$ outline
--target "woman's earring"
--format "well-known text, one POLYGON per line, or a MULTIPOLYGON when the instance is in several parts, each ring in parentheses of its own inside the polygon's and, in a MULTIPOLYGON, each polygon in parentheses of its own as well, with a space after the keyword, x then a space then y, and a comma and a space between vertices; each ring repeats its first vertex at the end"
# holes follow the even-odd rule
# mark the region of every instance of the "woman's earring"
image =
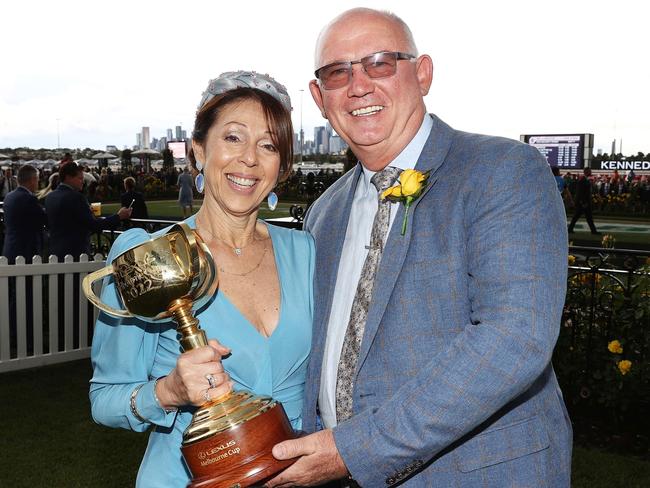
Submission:
POLYGON ((196 188, 199 193, 203 193, 204 191, 204 183, 205 185, 203 171, 202 173, 203 166, 201 162, 197 160, 196 163, 196 168, 197 168, 199 172, 195 178, 195 184, 196 188))
POLYGON ((276 193, 272 191, 268 194, 267 200, 267 204, 270 211, 274 211, 276 209, 278 202, 278 197, 276 193))

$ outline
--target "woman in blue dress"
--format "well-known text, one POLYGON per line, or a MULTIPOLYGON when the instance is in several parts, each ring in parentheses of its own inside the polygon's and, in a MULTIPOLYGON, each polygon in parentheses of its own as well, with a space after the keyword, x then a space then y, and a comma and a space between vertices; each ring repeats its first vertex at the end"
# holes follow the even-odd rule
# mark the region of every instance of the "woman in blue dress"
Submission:
MULTIPOLYGON (((93 419, 104 425, 142 431, 151 430, 148 445, 137 476, 137 487, 185 487, 191 477, 180 452, 183 432, 190 422, 196 407, 233 389, 246 389, 257 394, 270 395, 281 402, 294 428, 300 429, 304 384, 311 339, 314 246, 311 237, 304 232, 271 226, 257 219, 259 206, 278 182, 287 176, 291 168, 293 132, 290 115, 290 101, 285 89, 271 78, 251 72, 230 72, 212 80, 203 96, 196 115, 192 146, 188 158, 197 173, 197 189, 206 193, 200 211, 185 222, 199 233, 210 249, 218 269, 219 283, 210 302, 197 315, 210 340, 208 345, 181 354, 175 326, 171 321, 147 322, 137 319, 117 319, 102 313, 97 320, 92 347, 93 376, 90 391, 93 419)), ((126 250, 152 237, 142 229, 131 229, 116 240, 108 257, 109 262, 126 250)), ((109 279, 102 293, 103 302, 116 307, 120 305, 113 282, 109 279)))

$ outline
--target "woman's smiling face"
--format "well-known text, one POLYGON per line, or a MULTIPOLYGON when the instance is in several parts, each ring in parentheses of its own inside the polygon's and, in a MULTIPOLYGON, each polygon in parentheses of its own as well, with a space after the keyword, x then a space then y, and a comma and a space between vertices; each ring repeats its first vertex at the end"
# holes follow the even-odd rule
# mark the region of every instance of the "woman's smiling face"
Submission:
POLYGON ((205 180, 205 198, 214 200, 224 212, 236 216, 249 215, 257 211, 261 203, 277 183, 280 167, 280 156, 267 122, 263 108, 256 100, 243 100, 231 103, 223 108, 218 118, 209 130, 204 146, 194 143, 194 149, 197 160, 203 164, 205 180))

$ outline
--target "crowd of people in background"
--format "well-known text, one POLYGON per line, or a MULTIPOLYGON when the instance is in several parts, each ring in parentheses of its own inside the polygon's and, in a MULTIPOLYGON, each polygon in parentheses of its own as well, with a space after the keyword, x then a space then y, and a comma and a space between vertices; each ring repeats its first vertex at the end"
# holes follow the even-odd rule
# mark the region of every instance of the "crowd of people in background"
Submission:
MULTIPOLYGON (((170 198, 177 196, 184 218, 195 212, 194 201, 197 195, 194 191, 194 176, 185 168, 158 169, 146 174, 139 167, 123 171, 115 171, 108 167, 98 168, 76 164, 67 152, 58 165, 50 169, 40 170, 28 164, 15 164, 0 173, 0 202, 4 201, 1 238, 5 237, 3 254, 12 264, 17 256, 24 256, 29 263, 33 255, 42 254, 46 255, 55 254, 62 260, 66 254, 72 254, 77 260, 80 253, 91 254, 90 236, 105 229, 129 228, 134 226, 145 227, 138 219, 150 219, 146 201, 152 198, 170 198), (90 202, 112 202, 119 201, 122 207, 115 215, 107 217, 92 214, 90 202), (21 205, 13 205, 13 200, 20 201, 21 205), (30 183, 21 180, 21 173, 30 183), (37 209, 39 218, 32 217, 37 209), (11 194, 15 194, 13 198, 6 198, 11 194), (43 238, 47 231, 48 239, 43 238)), ((327 169, 318 173, 295 171, 276 191, 283 197, 293 200, 298 199, 308 206, 339 177, 340 173, 327 169)), ((153 216, 160 218, 168 216, 153 216)))
MULTIPOLYGON (((81 225, 85 250, 89 252, 88 245, 88 236, 104 226, 108 228, 144 226, 136 220, 149 218, 146 201, 155 198, 176 198, 185 218, 194 212, 193 176, 187 169, 173 168, 154 170, 148 174, 137 168, 126 171, 115 171, 107 167, 100 168, 77 165, 67 153, 56 167, 51 169, 39 170, 28 165, 15 165, 0 172, 0 200, 4 201, 4 235, 5 249, 3 253, 12 263, 16 255, 15 242, 31 243, 44 241, 41 237, 24 237, 24 232, 35 233, 32 227, 36 226, 43 230, 47 225, 47 218, 42 222, 30 215, 31 226, 24 223, 22 215, 35 209, 35 202, 39 203, 44 215, 47 199, 61 184, 60 170, 65 167, 76 168, 78 181, 78 191, 84 198, 79 200, 87 207, 89 202, 120 202, 122 209, 129 209, 129 218, 125 218, 126 212, 104 219, 92 215, 88 208, 83 209, 86 225, 81 225), (7 218, 7 212, 16 213, 11 202, 18 196, 22 202, 29 197, 29 205, 21 205, 18 219, 7 218), (8 195, 13 192, 16 196, 7 200, 8 195), (21 170, 24 178, 21 184, 21 170)), ((637 175, 632 171, 595 174, 569 171, 562 174, 558 168, 551 168, 568 212, 573 214, 574 218, 584 214, 593 233, 598 233, 593 223, 592 212, 625 212, 642 215, 650 214, 650 175, 637 175)), ((308 171, 304 173, 299 169, 276 189, 281 198, 302 201, 307 207, 332 184, 340 177, 341 173, 329 169, 318 172, 308 171)), ((58 215, 51 202, 49 215, 58 215)), ((33 248, 23 250, 30 253, 28 259, 33 255, 33 248)), ((64 246, 61 251, 77 251, 64 246)), ((58 229, 59 224, 49 224, 58 229)), ((53 203, 57 198, 50 198, 53 203)))
POLYGON ((126 177, 124 185, 126 198, 131 197, 130 204, 124 206, 114 215, 103 217, 94 214, 88 201, 89 187, 97 180, 82 167, 77 165, 67 153, 58 166, 58 170, 48 175, 29 164, 21 165, 15 177, 9 168, 3 173, 2 188, 9 187, 10 191, 3 195, 2 210, 3 236, 2 255, 7 257, 9 264, 14 264, 18 256, 24 257, 26 263, 30 263, 33 257, 44 253, 44 233, 48 234, 46 254, 57 256, 60 262, 69 254, 77 261, 81 254, 91 254, 91 235, 107 229, 116 230, 121 222, 130 218, 136 201, 139 214, 146 216, 146 206, 141 193, 135 192, 135 179, 126 177), (45 186, 39 191, 42 182, 45 186))
POLYGON ((568 192, 564 192, 559 188, 563 195, 566 208, 574 208, 576 204, 575 199, 581 178, 587 178, 591 184, 591 194, 593 209, 597 211, 626 211, 633 214, 650 214, 650 175, 636 175, 633 170, 621 175, 618 170, 614 170, 613 173, 605 173, 593 174, 590 170, 589 175, 585 175, 581 172, 567 172, 561 177, 568 192))

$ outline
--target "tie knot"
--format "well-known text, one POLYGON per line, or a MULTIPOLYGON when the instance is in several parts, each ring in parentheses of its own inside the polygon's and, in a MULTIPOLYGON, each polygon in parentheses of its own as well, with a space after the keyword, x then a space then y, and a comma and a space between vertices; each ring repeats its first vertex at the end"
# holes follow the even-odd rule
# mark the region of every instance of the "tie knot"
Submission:
POLYGON ((402 170, 398 168, 388 166, 381 171, 375 173, 371 179, 372 184, 376 187, 379 192, 382 192, 393 185, 399 176, 402 170))

